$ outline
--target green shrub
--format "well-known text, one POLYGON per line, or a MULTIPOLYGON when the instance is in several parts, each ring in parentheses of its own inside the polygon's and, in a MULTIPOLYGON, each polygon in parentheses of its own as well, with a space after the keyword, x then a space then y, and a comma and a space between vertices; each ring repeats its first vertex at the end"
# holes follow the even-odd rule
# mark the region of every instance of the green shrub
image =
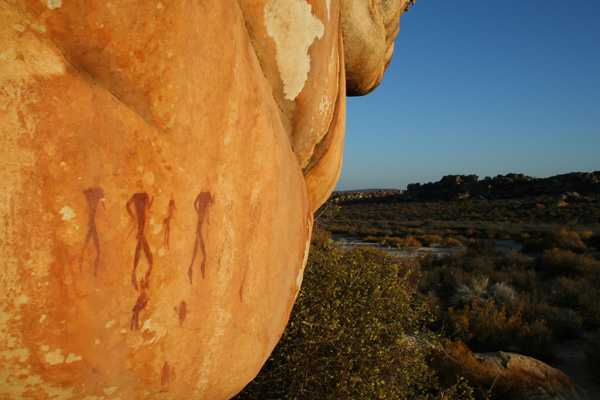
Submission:
POLYGON ((538 317, 546 321, 546 325, 551 329, 554 337, 559 340, 572 340, 579 339, 583 332, 583 319, 580 313, 570 309, 551 306, 547 304, 541 304, 536 313, 538 317))
POLYGON ((581 238, 580 234, 577 232, 562 229, 557 232, 548 235, 547 240, 551 246, 561 249, 565 250, 569 250, 578 253, 583 253, 587 251, 587 247, 581 238))
POLYGON ((472 304, 475 302, 483 302, 492 300, 496 304, 502 306, 510 305, 516 301, 518 296, 515 290, 509 285, 503 282, 498 282, 493 285, 489 286, 489 278, 482 278, 480 279, 473 279, 469 285, 461 284, 457 286, 455 294, 451 297, 450 302, 453 306, 463 306, 466 304, 472 304))
POLYGON ((462 243, 458 240, 452 237, 448 236, 446 237, 445 237, 441 243, 440 242, 441 247, 447 248, 451 248, 458 247, 462 246, 462 243))
POLYGON ((423 235, 418 237, 418 240, 423 243, 424 246, 430 246, 436 244, 441 244, 443 240, 440 236, 433 234, 425 234, 423 235))
POLYGON ((522 324, 522 319, 520 314, 509 313, 504 307, 498 308, 491 299, 491 301, 475 301, 461 309, 449 308, 447 312, 448 320, 448 331, 453 337, 466 343, 473 350, 479 352, 486 352, 502 350, 506 350, 515 345, 515 338, 517 338, 522 324))
POLYGON ((576 254, 570 251, 556 249, 545 251, 545 252, 537 258, 537 268, 550 276, 567 276, 571 277, 578 276, 583 276, 589 280, 596 280, 600 278, 600 263, 592 258, 584 255, 576 254))
POLYGON ((397 259, 375 249, 361 248, 345 251, 334 246, 325 249, 313 248, 305 274, 303 286, 282 339, 256 379, 239 395, 237 399, 417 399, 451 398, 445 395, 454 391, 469 400, 468 390, 458 384, 442 389, 437 382, 434 371, 427 364, 425 354, 435 338, 423 328, 431 320, 425 304, 416 293, 418 276, 411 270, 399 264, 397 259))

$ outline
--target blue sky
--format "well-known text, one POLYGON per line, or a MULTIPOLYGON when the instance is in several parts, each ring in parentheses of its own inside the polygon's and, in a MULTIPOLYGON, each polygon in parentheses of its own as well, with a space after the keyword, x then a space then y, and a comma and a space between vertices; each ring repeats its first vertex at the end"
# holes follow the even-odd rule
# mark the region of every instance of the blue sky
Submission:
POLYGON ((588 172, 600 170, 600 0, 582 0, 571 2, 555 0, 523 0, 516 2, 489 0, 419 0, 402 18, 393 59, 380 86, 366 97, 348 98, 344 160, 341 177, 335 190, 370 188, 405 188, 410 183, 436 181, 447 174, 477 174, 481 178, 514 172, 541 178, 576 171, 588 172))

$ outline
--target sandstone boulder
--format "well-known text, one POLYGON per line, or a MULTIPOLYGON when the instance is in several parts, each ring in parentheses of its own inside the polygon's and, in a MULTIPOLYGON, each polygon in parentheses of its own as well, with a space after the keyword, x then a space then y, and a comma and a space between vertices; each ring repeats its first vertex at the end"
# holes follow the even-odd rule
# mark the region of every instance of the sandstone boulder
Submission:
MULTIPOLYGON (((0 2, 0 163, 0 216, 1 303, 0 308, 0 398, 113 399, 177 398, 228 399, 255 376, 281 336, 301 283, 310 243, 313 213, 331 194, 340 172, 344 132, 346 86, 340 1, 303 0, 110 2, 93 0, 83 3, 58 0, 0 2)), ((384 13, 389 27, 398 15, 384 13)))
POLYGON ((399 30, 398 22, 404 11, 408 11, 410 5, 414 4, 414 0, 342 0, 342 22, 344 42, 344 50, 347 79, 347 89, 349 95, 354 96, 368 94, 377 87, 380 83, 393 55, 394 42, 399 30))
POLYGON ((502 352, 478 354, 477 357, 481 364, 485 368, 490 372, 495 372, 499 378, 501 376, 512 382, 520 382, 522 398, 529 400, 586 400, 588 398, 584 390, 578 386, 564 373, 536 359, 514 353, 502 352))

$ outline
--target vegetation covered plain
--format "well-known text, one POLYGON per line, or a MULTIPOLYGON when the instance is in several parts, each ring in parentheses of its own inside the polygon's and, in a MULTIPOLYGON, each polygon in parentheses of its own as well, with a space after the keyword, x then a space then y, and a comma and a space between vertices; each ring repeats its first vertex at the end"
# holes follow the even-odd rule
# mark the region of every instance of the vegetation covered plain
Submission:
POLYGON ((575 341, 585 343, 588 369, 600 385, 600 193, 547 194, 506 198, 460 197, 443 201, 391 201, 384 196, 369 196, 361 201, 335 196, 319 212, 303 287, 282 340, 258 377, 236 398, 249 399, 527 399, 527 378, 502 376, 483 365, 477 354, 500 351, 518 353, 550 363, 555 362, 556 346, 575 341), (364 248, 345 249, 330 240, 332 232, 352 236, 391 247, 408 248, 426 246, 457 247, 450 255, 399 259, 379 250, 364 248), (520 244, 521 252, 500 250, 497 245, 498 240, 510 240, 520 244))

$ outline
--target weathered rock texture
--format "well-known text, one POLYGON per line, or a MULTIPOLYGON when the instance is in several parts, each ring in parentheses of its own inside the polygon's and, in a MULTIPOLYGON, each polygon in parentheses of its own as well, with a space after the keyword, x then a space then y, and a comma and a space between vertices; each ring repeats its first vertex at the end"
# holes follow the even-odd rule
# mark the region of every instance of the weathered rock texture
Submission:
MULTIPOLYGON (((0 273, 0 398, 109 399, 180 398, 229 399, 254 377, 280 338, 301 283, 311 235, 312 214, 330 195, 340 172, 344 132, 346 86, 340 1, 256 0, 130 2, 9 0, 0 2, 0 182, 0 257, 3 267, 0 273)), ((381 13, 388 27, 397 24, 398 14, 381 13)), ((389 36, 375 38, 372 45, 389 47, 389 36)), ((368 72, 386 67, 376 60, 368 72)))
POLYGON ((534 400, 587 400, 588 397, 584 390, 578 386, 565 374, 559 370, 549 366, 541 361, 525 356, 513 353, 501 352, 479 354, 477 357, 481 363, 488 371, 496 373, 498 377, 502 377, 512 382, 518 382, 522 388, 519 399, 534 400))
POLYGON ((354 96, 368 94, 380 84, 386 69, 391 61, 394 48, 394 42, 399 30, 398 22, 403 12, 408 10, 415 0, 343 0, 342 5, 342 23, 345 48, 345 61, 347 72, 347 89, 349 95, 354 96))

